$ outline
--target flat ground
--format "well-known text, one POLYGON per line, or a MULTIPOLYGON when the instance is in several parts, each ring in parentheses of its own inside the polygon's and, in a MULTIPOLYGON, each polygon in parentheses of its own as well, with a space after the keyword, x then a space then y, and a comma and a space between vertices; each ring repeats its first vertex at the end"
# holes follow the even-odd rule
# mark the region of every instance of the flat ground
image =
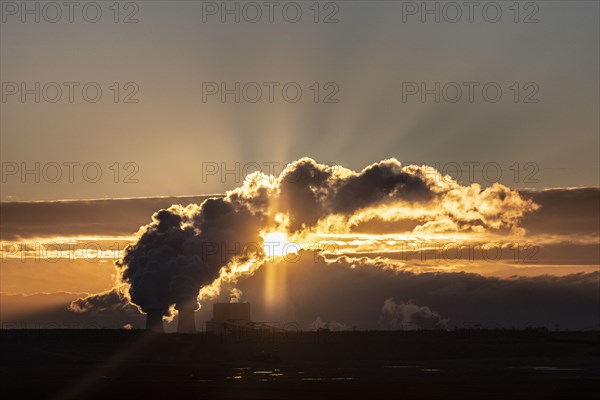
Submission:
POLYGON ((536 330, 515 331, 493 330, 394 332, 298 332, 220 336, 168 334, 152 334, 141 331, 109 330, 5 330, 0 333, 2 396, 9 394, 18 398, 81 399, 148 398, 296 399, 313 398, 375 399, 382 398, 506 399, 593 398, 600 392, 600 332, 551 332, 536 330))

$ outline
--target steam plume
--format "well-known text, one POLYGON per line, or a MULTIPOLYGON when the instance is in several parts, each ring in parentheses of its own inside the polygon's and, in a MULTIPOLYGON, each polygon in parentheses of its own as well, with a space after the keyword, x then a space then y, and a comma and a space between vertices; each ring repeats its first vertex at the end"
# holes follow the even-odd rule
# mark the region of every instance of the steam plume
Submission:
POLYGON ((410 330, 421 329, 435 329, 446 328, 448 320, 441 317, 438 313, 433 311, 428 306, 419 306, 410 302, 406 302, 396 303, 393 298, 389 298, 384 303, 382 309, 382 320, 385 324, 389 324, 389 328, 396 329, 410 330))

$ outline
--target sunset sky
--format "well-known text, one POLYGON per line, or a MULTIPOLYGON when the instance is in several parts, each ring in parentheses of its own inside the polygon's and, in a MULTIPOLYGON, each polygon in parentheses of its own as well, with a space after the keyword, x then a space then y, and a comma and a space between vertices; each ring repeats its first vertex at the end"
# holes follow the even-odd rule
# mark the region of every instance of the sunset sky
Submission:
POLYGON ((295 323, 304 330, 326 324, 337 329, 394 329, 413 306, 449 326, 598 328, 600 269, 599 2, 590 1, 556 1, 520 3, 518 11, 501 2, 497 23, 479 7, 452 24, 455 10, 440 9, 440 22, 403 2, 375 1, 320 2, 316 11, 310 2, 294 2, 302 13, 297 23, 277 7, 270 23, 266 7, 257 23, 246 21, 256 15, 241 2, 226 2, 241 11, 239 23, 232 14, 222 21, 223 2, 159 1, 120 3, 118 16, 104 1, 99 21, 89 23, 78 8, 71 23, 66 8, 58 22, 48 22, 55 10, 40 11, 40 21, 3 1, 0 34, 2 201, 1 216, 2 262, 0 266, 2 328, 63 326, 120 328, 128 323, 144 327, 139 308, 176 305, 189 287, 179 290, 179 280, 191 270, 193 299, 199 298, 198 327, 209 318, 212 301, 251 301, 255 320, 295 323), (147 274, 160 261, 177 272, 163 271, 169 296, 147 295, 147 274), (225 247, 227 255, 194 264, 203 250, 193 246, 207 242, 225 247), (130 243, 137 244, 123 270, 115 267, 130 243), (229 254, 250 243, 257 244, 257 254, 229 254), (96 102, 89 100, 98 87, 103 92, 96 102), (269 250, 269 243, 289 250, 269 250), (300 87, 302 98, 291 99, 300 87))

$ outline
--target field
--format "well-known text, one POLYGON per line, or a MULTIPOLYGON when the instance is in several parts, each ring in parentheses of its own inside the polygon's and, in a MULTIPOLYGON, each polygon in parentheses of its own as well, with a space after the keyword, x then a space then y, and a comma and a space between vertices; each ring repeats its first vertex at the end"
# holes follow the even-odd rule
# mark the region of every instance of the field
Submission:
POLYGON ((202 334, 155 334, 132 330, 3 330, 1 334, 1 361, 2 393, 20 397, 73 399, 92 398, 182 398, 266 399, 337 398, 448 398, 452 399, 563 398, 592 398, 600 387, 600 334, 596 332, 566 332, 493 330, 377 332, 291 332, 254 335, 250 333, 231 336, 213 336, 202 334))

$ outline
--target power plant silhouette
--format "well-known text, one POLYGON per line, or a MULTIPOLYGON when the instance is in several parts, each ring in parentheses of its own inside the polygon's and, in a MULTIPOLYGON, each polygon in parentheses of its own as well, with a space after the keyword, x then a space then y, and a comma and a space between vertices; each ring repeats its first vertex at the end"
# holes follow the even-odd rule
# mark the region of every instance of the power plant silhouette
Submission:
MULTIPOLYGON (((207 333, 221 334, 230 332, 234 329, 239 328, 251 328, 256 325, 251 320, 251 310, 250 303, 213 303, 213 318, 206 323, 206 329, 207 333)), ((188 306, 180 306, 178 309, 178 314, 177 333, 193 333, 197 332, 195 321, 195 306, 192 305, 188 306)), ((151 309, 147 311, 146 330, 154 332, 164 333, 164 327, 162 319, 163 313, 161 309, 151 309)))
MULTIPOLYGON (((277 323, 256 322, 251 320, 251 306, 249 302, 241 303, 218 303, 213 303, 213 316, 210 320, 206 321, 206 328, 205 332, 208 334, 227 335, 232 334, 261 334, 281 332, 285 332, 285 329, 279 328, 277 323)), ((177 333, 194 333, 198 332, 195 322, 195 306, 185 307, 179 306, 178 311, 177 333)), ((151 309, 147 311, 146 326, 146 330, 151 332, 164 333, 165 331, 162 318, 163 316, 163 311, 159 309, 151 309)))

